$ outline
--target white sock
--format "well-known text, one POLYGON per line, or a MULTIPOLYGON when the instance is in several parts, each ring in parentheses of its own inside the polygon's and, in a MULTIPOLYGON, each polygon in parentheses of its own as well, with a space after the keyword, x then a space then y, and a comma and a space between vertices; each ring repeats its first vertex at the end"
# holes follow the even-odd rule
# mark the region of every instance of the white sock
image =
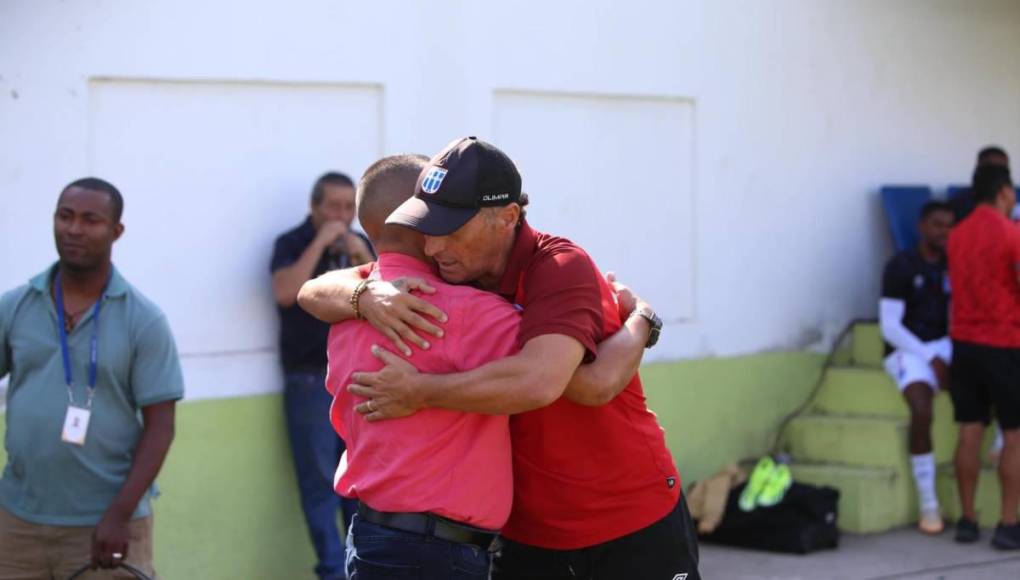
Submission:
POLYGON ((935 479, 936 475, 934 454, 930 452, 926 454, 912 455, 913 474, 917 488, 920 501, 920 507, 922 511, 938 511, 939 505, 935 487, 935 479))

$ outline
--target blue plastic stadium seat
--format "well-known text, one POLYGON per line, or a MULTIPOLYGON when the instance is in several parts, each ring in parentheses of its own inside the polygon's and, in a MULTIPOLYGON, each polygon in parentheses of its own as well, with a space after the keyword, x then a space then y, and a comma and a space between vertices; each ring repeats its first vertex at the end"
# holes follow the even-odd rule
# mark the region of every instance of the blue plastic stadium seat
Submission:
POLYGON ((895 247, 897 251, 915 247, 918 242, 917 224, 921 208, 933 197, 929 186, 883 186, 881 190, 881 197, 895 247))
POLYGON ((946 201, 951 200, 968 191, 970 187, 969 185, 951 185, 947 188, 946 201))
MULTIPOLYGON (((947 189, 946 199, 951 200, 955 198, 969 190, 970 185, 950 185, 947 189)), ((1018 198, 1020 198, 1020 186, 1017 186, 1016 189, 1018 198)))

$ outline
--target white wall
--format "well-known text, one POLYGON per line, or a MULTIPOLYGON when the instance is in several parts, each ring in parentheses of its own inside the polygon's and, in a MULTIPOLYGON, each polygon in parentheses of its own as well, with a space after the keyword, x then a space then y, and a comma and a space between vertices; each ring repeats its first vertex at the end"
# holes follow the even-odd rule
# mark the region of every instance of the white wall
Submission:
POLYGON ((115 259, 131 280, 166 309, 183 351, 190 397, 216 396, 276 389, 274 317, 266 270, 271 239, 302 218, 309 184, 330 167, 357 174, 380 153, 433 152, 457 135, 474 134, 494 140, 521 162, 534 222, 553 232, 567 232, 590 247, 603 268, 620 271, 632 285, 655 300, 671 321, 654 357, 697 357, 805 347, 833 334, 851 316, 873 315, 879 268, 889 246, 874 192, 885 182, 920 182, 938 186, 966 180, 977 148, 996 142, 1020 157, 1020 5, 1013 0, 955 1, 596 1, 487 3, 449 0, 433 3, 305 1, 300 2, 80 1, 3 0, 0 14, 0 288, 20 283, 55 258, 49 220, 59 187, 86 173, 109 177, 126 193, 128 235, 116 246, 115 259))

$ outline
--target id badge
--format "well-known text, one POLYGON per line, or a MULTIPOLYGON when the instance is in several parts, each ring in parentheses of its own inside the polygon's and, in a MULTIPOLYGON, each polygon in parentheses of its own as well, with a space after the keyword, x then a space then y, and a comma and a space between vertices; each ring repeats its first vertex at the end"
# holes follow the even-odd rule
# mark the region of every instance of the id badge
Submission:
POLYGON ((80 446, 84 445, 91 413, 90 409, 69 405, 65 419, 61 439, 65 442, 80 446))

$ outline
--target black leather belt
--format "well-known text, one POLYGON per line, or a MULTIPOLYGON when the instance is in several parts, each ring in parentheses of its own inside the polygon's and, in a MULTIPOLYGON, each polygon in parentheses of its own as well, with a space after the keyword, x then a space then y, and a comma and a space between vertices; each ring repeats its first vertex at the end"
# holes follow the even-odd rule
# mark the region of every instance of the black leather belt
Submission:
POLYGON ((382 512, 373 509, 364 503, 358 502, 358 514, 359 518, 376 525, 387 527, 402 531, 434 537, 454 543, 469 544, 476 546, 484 550, 489 550, 499 532, 478 528, 464 524, 430 513, 382 512))

